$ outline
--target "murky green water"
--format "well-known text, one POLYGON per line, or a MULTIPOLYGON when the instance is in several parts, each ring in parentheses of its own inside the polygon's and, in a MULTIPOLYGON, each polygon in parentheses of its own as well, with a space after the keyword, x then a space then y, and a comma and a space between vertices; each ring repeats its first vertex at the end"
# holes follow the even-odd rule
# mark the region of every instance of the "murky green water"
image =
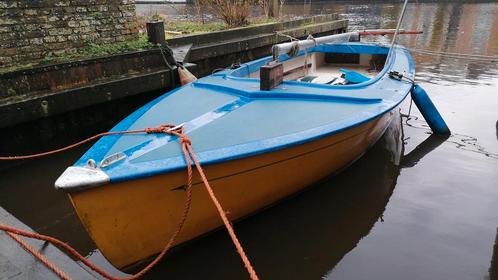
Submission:
MULTIPOLYGON (((418 66, 417 81, 426 89, 446 120, 453 133, 446 141, 430 136, 430 131, 414 106, 410 118, 404 117, 392 125, 387 134, 361 159, 345 171, 274 207, 236 224, 239 236, 262 279, 484 279, 493 278, 490 269, 494 267, 494 280, 498 267, 498 249, 493 250, 496 243, 498 222, 498 65, 481 59, 461 59, 413 52, 418 66)), ((68 153, 0 169, 0 205, 17 216, 37 231, 57 236, 89 254, 91 259, 103 264, 103 260, 79 224, 65 195, 54 190, 52 186, 58 175, 84 152, 84 147, 68 153)), ((400 42, 411 49, 498 56, 498 3, 460 3, 409 4, 403 27, 407 29, 422 29, 423 35, 403 37, 400 42)), ((244 279, 247 275, 225 232, 221 231, 176 250, 148 276, 152 279, 244 279)), ((1 142, 0 152, 41 150, 64 144, 105 129, 131 111, 134 106, 120 106, 121 110, 108 111, 99 118, 90 127, 80 128, 72 121, 72 116, 62 116, 54 122, 64 123, 63 135, 47 134, 27 133, 20 137, 16 131, 7 131, 1 142), (20 148, 17 143, 29 143, 28 147, 20 148)), ((334 12, 350 20, 350 29, 394 27, 400 8, 398 4, 314 4, 287 6, 284 13, 298 16, 334 12)), ((139 12, 153 11, 158 6, 141 6, 139 12)), ((173 13, 180 14, 184 11, 181 5, 175 5, 173 13)), ((402 113, 408 113, 409 100, 402 106, 402 113)), ((388 37, 374 39, 388 43, 388 37)))

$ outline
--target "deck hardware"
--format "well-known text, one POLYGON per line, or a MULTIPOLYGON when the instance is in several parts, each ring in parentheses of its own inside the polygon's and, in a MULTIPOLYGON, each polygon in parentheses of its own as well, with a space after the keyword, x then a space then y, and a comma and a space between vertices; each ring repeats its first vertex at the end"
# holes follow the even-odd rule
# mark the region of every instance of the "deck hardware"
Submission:
POLYGON ((184 123, 182 123, 174 127, 168 129, 167 131, 169 132, 177 130, 181 128, 186 124, 184 123))
POLYGON ((103 159, 100 164, 100 167, 105 167, 109 166, 126 158, 126 156, 124 153, 120 152, 111 155, 103 159))
POLYGON ((396 71, 390 71, 388 74, 390 78, 392 78, 396 80, 401 81, 403 78, 403 74, 400 73, 396 71))
POLYGON ((94 159, 88 159, 86 163, 86 164, 88 168, 97 169, 97 165, 94 159))
POLYGON ((260 67, 260 90, 264 90, 268 91, 280 85, 283 81, 283 63, 273 61, 268 64, 260 67))
POLYGON ((232 63, 230 67, 231 70, 237 69, 241 67, 241 64, 237 62, 236 63, 232 63))

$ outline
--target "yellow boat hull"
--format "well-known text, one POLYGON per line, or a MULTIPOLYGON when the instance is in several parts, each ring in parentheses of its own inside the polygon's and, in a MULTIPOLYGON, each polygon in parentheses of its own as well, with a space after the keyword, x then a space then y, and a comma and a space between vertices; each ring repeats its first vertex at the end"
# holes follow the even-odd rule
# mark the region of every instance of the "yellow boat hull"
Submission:
MULTIPOLYGON (((241 218, 266 207, 347 166, 359 157, 380 138, 393 117, 393 112, 388 112, 382 116, 348 130, 310 142, 273 152, 203 167, 217 196, 232 220, 241 218)), ((184 186, 186 178, 186 171, 178 171, 172 173, 87 189, 83 191, 69 193, 72 203, 82 223, 105 257, 116 267, 122 268, 152 256, 161 250, 176 228, 183 211, 185 196, 184 186)), ((222 226, 222 222, 198 177, 194 177, 194 181, 192 206, 185 225, 175 245, 185 242, 222 226)))

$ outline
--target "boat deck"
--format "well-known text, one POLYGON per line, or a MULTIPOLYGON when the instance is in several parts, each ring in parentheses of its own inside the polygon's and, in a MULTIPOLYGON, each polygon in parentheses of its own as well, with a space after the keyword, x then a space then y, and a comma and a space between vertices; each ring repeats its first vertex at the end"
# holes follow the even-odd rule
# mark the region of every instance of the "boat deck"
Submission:
MULTIPOLYGON (((414 77, 414 65, 408 52, 402 48, 397 48, 394 54, 395 59, 379 74, 373 77, 375 73, 361 72, 372 77, 369 81, 360 84, 346 85, 332 85, 288 80, 271 91, 259 91, 259 80, 250 76, 271 58, 266 58, 241 65, 239 69, 225 71, 205 77, 162 96, 138 110, 120 123, 112 130, 127 130, 158 126, 166 123, 183 125, 202 164, 207 164, 269 152, 329 135, 355 126, 377 117, 398 105, 407 95, 411 87, 411 83, 398 81, 388 77, 387 70, 394 70, 404 73, 410 77, 414 77)), ((124 160, 102 169, 114 181, 127 180, 142 176, 150 176, 160 173, 184 168, 185 164, 178 141, 173 137, 166 135, 129 135, 104 137, 77 162, 75 166, 85 166, 88 159, 94 159, 97 163, 119 152, 124 160)), ((387 49, 374 45, 370 45, 350 43, 345 46, 326 46, 342 51, 363 51, 385 55, 387 49)), ((331 65, 313 70, 339 74, 337 65, 331 65)), ((342 64, 346 69, 365 71, 352 65, 342 64)), ((303 65, 298 61, 298 67, 303 65)))

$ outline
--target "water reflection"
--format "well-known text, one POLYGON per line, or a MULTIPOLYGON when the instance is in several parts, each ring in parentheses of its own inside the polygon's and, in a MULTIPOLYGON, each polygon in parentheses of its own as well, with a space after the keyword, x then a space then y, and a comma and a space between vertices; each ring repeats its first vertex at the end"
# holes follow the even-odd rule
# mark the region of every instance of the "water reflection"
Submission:
MULTIPOLYGON (((403 143, 401 119, 398 115, 379 142, 370 150, 368 154, 342 173, 324 180, 304 193, 280 204, 255 217, 250 218, 236 225, 236 230, 254 265, 262 279, 317 279, 342 259, 344 255, 357 245, 360 239, 367 235, 375 223, 382 219, 382 215, 396 184, 400 171, 399 162, 403 154, 403 143)), ((208 276, 212 279, 238 279, 245 276, 245 272, 224 230, 203 239, 199 242, 186 246, 165 260, 165 262, 151 273, 151 277, 179 279, 196 279, 208 276)))
MULTIPOLYGON (((463 1, 428 3, 409 3, 402 28, 417 30, 422 30, 423 34, 416 36, 401 36, 399 43, 411 49, 424 50, 439 52, 490 55, 498 55, 498 3, 488 3, 476 4, 463 1)), ((419 81, 438 84, 459 84, 464 83, 474 85, 489 84, 488 80, 494 78, 498 72, 497 62, 486 58, 469 60, 465 58, 457 58, 425 53, 426 54, 415 54, 419 81)), ((284 17, 301 17, 320 14, 335 13, 349 20, 349 30, 384 28, 394 28, 401 8, 400 4, 385 3, 353 4, 344 3, 336 4, 330 4, 310 1, 303 4, 288 4, 284 6, 283 11, 284 17)), ((137 14, 142 15, 163 14, 172 19, 191 19, 195 13, 190 5, 137 5, 137 14)), ((371 36, 363 39, 384 43, 389 43, 390 37, 375 37, 371 36)), ((256 16, 261 14, 260 8, 255 7, 252 14, 256 16)), ((211 15, 211 19, 216 19, 211 15)))
POLYGON ((402 168, 408 168, 413 167, 426 155, 438 147, 447 140, 451 136, 443 136, 432 134, 420 144, 413 150, 409 153, 404 156, 402 162, 402 168))
MULTIPOLYGON (((480 144, 477 137, 458 133, 454 133, 449 136, 441 136, 433 135, 427 123, 422 119, 417 116, 408 116, 403 124, 407 127, 420 130, 425 134, 429 134, 430 136, 420 144, 409 154, 405 155, 407 167, 413 167, 422 157, 417 156, 420 149, 424 156, 431 150, 433 150, 443 143, 447 143, 454 144, 455 147, 462 150, 479 154, 492 158, 498 159, 498 154, 490 151, 485 147, 480 144), (415 155, 409 155, 413 153, 415 155)), ((497 135, 498 133, 498 126, 497 128, 497 135)))
MULTIPOLYGON (((422 4, 413 3, 408 6, 405 20, 402 27, 406 29, 423 30, 423 34, 416 36, 401 36, 399 43, 411 49, 435 51, 433 52, 491 55, 498 55, 498 3, 489 3, 477 5, 473 4, 467 4, 463 2, 426 3, 422 4)), ((448 57, 435 54, 431 55, 426 53, 422 55, 415 53, 418 73, 417 77, 418 81, 440 84, 459 84, 464 83, 476 85, 487 83, 489 79, 494 78, 498 72, 497 63, 486 58, 469 60, 465 58, 448 57)), ((331 12, 338 12, 345 18, 350 19, 350 29, 377 28, 389 28, 394 26, 400 5, 378 4, 370 4, 360 8, 348 8, 348 6, 331 10, 331 12)), ((371 37, 365 39, 388 44, 388 38, 371 37)), ((355 4, 350 7, 357 7, 355 4)))

